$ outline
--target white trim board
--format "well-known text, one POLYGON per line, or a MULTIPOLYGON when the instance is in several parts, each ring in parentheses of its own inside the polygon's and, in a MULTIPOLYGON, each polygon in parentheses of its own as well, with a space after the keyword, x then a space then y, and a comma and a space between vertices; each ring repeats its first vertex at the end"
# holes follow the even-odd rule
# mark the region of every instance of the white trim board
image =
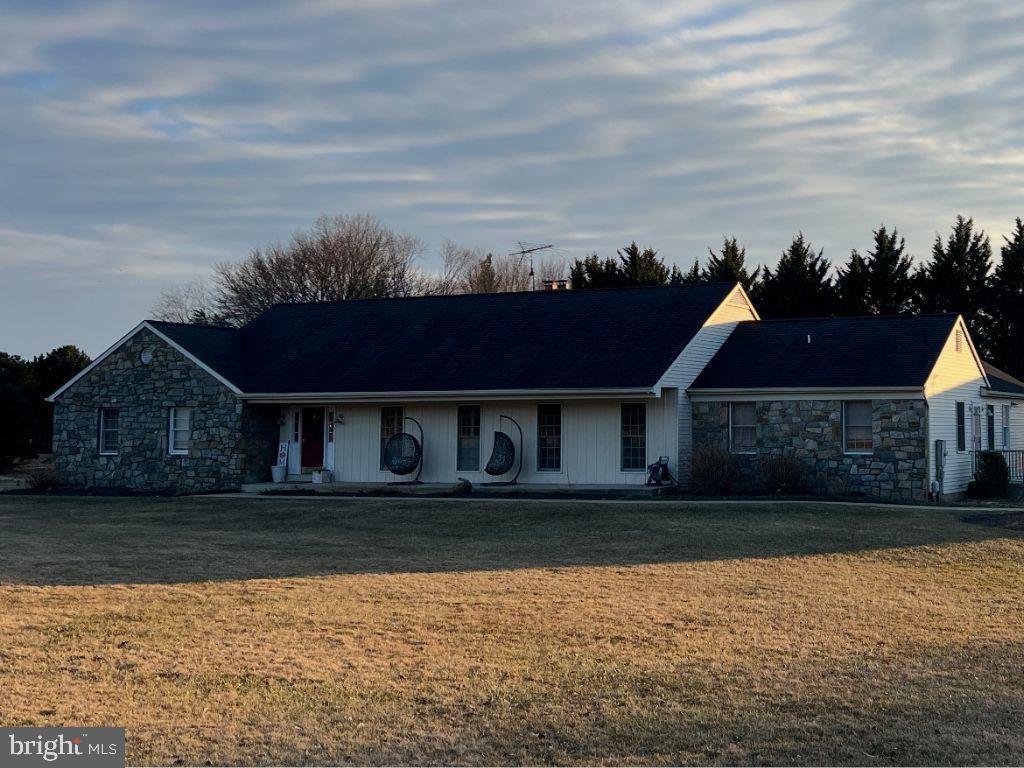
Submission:
POLYGON ((923 387, 910 386, 884 388, 868 387, 823 388, 817 387, 798 388, 794 387, 770 388, 691 389, 687 392, 693 401, 732 401, 838 399, 925 399, 923 387))
POLYGON ((354 403, 382 403, 393 402, 402 403, 418 401, 443 402, 523 400, 550 400, 568 397, 574 399, 642 399, 657 398, 661 394, 648 388, 614 389, 589 389, 495 390, 451 390, 429 391, 374 392, 242 393, 242 399, 253 402, 309 404, 354 403))
POLYGON ((89 373, 125 343, 132 338, 140 331, 144 329, 148 330, 228 388, 235 394, 240 396, 241 390, 228 380, 207 365, 186 349, 158 330, 148 321, 143 321, 135 327, 102 353, 85 368, 46 399, 52 403, 68 389, 89 373))

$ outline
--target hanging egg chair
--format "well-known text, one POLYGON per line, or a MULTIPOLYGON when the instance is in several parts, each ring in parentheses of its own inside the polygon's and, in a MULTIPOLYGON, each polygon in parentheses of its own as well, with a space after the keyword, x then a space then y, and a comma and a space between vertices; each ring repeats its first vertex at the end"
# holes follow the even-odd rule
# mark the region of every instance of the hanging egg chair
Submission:
POLYGON ((418 483, 420 474, 422 472, 423 454, 422 446, 423 430, 419 422, 409 416, 404 419, 413 422, 419 429, 420 435, 419 439, 407 432, 396 433, 387 440, 384 450, 384 464, 391 473, 401 477, 409 475, 416 471, 416 476, 409 482, 418 483))
MULTIPOLYGON (((516 463, 517 452, 515 444, 510 436, 505 431, 497 430, 494 434, 492 453, 484 470, 486 474, 497 477, 507 474, 516 463)), ((509 484, 515 484, 522 469, 522 431, 518 423, 510 416, 500 415, 498 420, 505 419, 515 426, 518 432, 520 448, 518 468, 509 484)), ((506 483, 488 483, 493 485, 506 483)))

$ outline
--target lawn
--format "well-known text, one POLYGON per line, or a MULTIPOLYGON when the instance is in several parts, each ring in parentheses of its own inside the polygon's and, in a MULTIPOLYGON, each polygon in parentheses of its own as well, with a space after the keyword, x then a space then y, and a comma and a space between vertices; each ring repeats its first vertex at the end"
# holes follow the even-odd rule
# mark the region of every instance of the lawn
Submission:
POLYGON ((126 726, 129 764, 505 763, 656 763, 1021 764, 1024 753, 1024 532, 988 519, 984 525, 964 521, 962 509, 906 510, 889 507, 713 506, 317 499, 87 499, 0 496, 0 725, 86 724, 126 726))

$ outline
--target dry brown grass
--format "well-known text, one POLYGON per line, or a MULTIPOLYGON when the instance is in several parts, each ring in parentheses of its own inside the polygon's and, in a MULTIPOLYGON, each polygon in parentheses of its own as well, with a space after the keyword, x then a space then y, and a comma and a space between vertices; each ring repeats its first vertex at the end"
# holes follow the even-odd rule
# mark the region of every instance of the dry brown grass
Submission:
POLYGON ((412 502, 403 500, 61 499, 0 497, 0 720, 4 724, 105 724, 126 726, 130 764, 504 763, 1022 763, 1024 756, 1024 535, 1011 529, 965 523, 956 511, 853 508, 720 507, 412 502))

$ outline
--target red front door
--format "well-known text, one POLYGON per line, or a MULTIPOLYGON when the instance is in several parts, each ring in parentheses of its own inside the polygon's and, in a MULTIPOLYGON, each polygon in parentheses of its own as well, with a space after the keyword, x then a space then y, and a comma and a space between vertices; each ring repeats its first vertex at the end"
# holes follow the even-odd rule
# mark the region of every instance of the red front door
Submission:
POLYGON ((321 408, 302 408, 302 436, 301 463, 303 468, 317 468, 323 466, 324 460, 324 429, 325 409, 321 408))

